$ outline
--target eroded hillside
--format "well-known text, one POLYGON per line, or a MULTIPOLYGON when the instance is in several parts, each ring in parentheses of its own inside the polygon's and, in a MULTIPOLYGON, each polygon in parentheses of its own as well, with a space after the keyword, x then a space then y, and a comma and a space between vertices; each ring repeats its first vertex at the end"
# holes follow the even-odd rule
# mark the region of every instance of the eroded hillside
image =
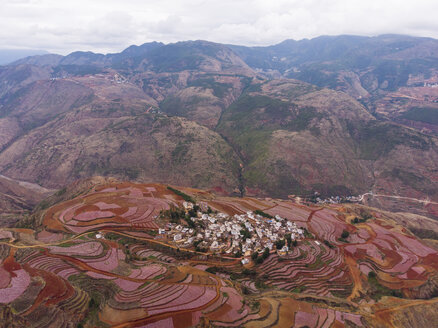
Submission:
MULTIPOLYGON (((6 176, 40 184, 50 188, 59 188, 78 179, 98 174, 142 181, 157 181, 213 189, 227 193, 286 197, 291 194, 310 196, 317 192, 323 196, 362 194, 371 191, 377 194, 401 196, 421 200, 427 197, 434 202, 438 200, 436 176, 438 159, 437 139, 420 131, 376 118, 367 108, 347 94, 322 87, 333 86, 309 80, 318 86, 290 79, 272 79, 252 69, 258 67, 243 49, 201 41, 168 44, 154 43, 131 47, 119 54, 100 55, 87 52, 76 52, 64 57, 51 55, 32 57, 1 68, 0 130, 0 172, 6 176)), ((436 210, 429 210, 419 201, 409 210, 436 217, 436 210)), ((393 204, 383 198, 373 204, 393 209, 393 204)), ((286 74, 286 68, 278 68, 285 76, 306 79, 296 74, 286 74)), ((336 53, 322 51, 332 61, 336 53)), ((292 65, 288 58, 283 64, 292 65)), ((401 210, 408 209, 402 204, 401 210)))

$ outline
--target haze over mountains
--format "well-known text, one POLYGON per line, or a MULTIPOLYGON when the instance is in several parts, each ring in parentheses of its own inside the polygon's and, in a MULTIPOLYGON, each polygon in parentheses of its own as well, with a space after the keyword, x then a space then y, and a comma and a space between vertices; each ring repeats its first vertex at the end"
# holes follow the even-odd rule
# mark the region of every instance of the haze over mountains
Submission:
MULTIPOLYGON (((75 52, 67 56, 49 55, 29 57, 0 68, 0 173, 11 178, 37 183, 47 188, 60 188, 80 178, 101 175, 141 181, 155 181, 211 189, 227 194, 285 197, 291 194, 309 196, 317 192, 323 197, 335 195, 356 195, 369 192, 438 201, 438 40, 395 35, 384 35, 377 37, 337 36, 298 41, 288 40, 270 47, 248 47, 224 45, 203 41, 189 41, 166 45, 156 42, 130 47, 120 53, 104 55, 87 52, 75 52)), ((434 217, 438 215, 437 207, 432 203, 412 210, 434 217)), ((400 210, 412 205, 388 202, 378 204, 385 208, 400 210)))
POLYGON ((16 61, 23 58, 31 56, 49 54, 49 52, 43 50, 23 49, 0 49, 0 65, 6 65, 16 61))

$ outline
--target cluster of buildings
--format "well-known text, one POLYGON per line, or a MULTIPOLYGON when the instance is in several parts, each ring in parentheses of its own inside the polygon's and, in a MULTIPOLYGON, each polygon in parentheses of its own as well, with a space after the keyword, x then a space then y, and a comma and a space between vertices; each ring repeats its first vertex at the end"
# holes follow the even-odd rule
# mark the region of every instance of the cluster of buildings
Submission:
POLYGON ((322 199, 318 197, 316 199, 316 203, 321 204, 329 204, 350 203, 357 203, 361 202, 361 197, 359 196, 333 196, 328 198, 322 199))
POLYGON ((424 87, 429 87, 436 88, 438 87, 438 83, 436 83, 424 82, 424 87))
POLYGON ((119 84, 127 83, 128 81, 123 75, 116 73, 111 80, 111 81, 116 83, 119 84))
MULTIPOLYGON (((214 253, 218 253, 233 256, 237 253, 245 256, 249 256, 256 251, 261 252, 266 248, 270 250, 276 249, 276 242, 285 239, 286 235, 290 235, 290 240, 295 240, 303 238, 304 231, 294 223, 277 215, 272 218, 267 218, 252 212, 247 212, 246 214, 230 216, 223 213, 214 213, 208 214, 198 211, 197 216, 191 218, 194 227, 190 228, 182 224, 168 223, 165 229, 159 229, 159 235, 165 235, 169 242, 179 247, 186 248, 195 248, 214 253)), ((289 250, 286 242, 281 249, 277 249, 278 252, 284 253, 289 250)))

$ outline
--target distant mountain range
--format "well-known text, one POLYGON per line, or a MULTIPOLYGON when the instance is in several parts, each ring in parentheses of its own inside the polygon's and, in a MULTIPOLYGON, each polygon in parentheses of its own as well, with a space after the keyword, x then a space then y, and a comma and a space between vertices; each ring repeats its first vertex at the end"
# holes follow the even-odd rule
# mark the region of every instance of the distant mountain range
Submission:
POLYGON ((23 58, 31 56, 42 55, 49 54, 49 52, 43 50, 21 49, 0 49, 0 65, 6 65, 16 61, 23 58))
MULTIPOLYGON (((79 178, 101 175, 141 181, 156 181, 210 189, 220 193, 283 197, 293 194, 311 197, 316 193, 325 196, 374 192, 438 200, 438 40, 395 35, 384 35, 377 37, 338 36, 297 41, 289 40, 270 47, 248 47, 218 44, 204 41, 189 41, 166 45, 156 42, 130 47, 120 53, 104 55, 90 52, 76 52, 63 56, 49 54, 24 58, 6 66, 0 66, 0 173, 11 178, 37 183, 49 188, 58 188, 79 178)), ((420 203, 415 212, 438 218, 438 208, 420 203)), ((382 201, 378 206, 400 210, 403 205, 382 201)))

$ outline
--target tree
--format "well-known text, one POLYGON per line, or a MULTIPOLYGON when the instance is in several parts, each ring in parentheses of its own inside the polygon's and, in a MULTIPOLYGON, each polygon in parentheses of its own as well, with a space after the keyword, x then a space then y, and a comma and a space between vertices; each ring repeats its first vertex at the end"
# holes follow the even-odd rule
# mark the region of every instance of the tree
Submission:
POLYGON ((248 229, 244 228, 245 229, 241 229, 240 232, 241 235, 244 240, 251 238, 251 234, 248 229))
POLYGON ((267 246, 264 250, 263 254, 262 255, 263 259, 265 259, 269 257, 270 253, 270 251, 268 247, 267 246))
POLYGON ((252 260, 255 261, 256 261, 259 255, 258 252, 254 252, 251 256, 252 260))
POLYGON ((292 242, 291 234, 289 233, 285 235, 285 238, 289 247, 291 246, 292 242))
POLYGON ((349 232, 345 230, 344 229, 341 235, 341 238, 345 239, 348 238, 349 234, 349 232))
POLYGON ((279 240, 278 239, 275 243, 277 249, 279 249, 283 248, 284 245, 285 247, 285 240, 283 239, 279 240))

